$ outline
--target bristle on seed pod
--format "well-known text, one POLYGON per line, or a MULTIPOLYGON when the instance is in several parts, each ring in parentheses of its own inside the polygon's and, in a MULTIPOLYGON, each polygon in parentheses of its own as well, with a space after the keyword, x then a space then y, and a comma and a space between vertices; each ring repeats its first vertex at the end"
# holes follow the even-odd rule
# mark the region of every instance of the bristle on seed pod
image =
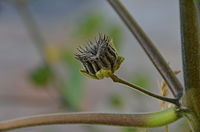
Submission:
POLYGON ((105 69, 110 70, 113 72, 119 68, 119 66, 124 59, 123 57, 118 56, 117 52, 112 43, 112 41, 109 37, 105 35, 99 34, 99 36, 98 40, 94 43, 90 41, 89 42, 84 48, 80 47, 76 50, 78 50, 78 53, 75 54, 75 58, 80 61, 83 65, 85 69, 85 71, 84 72, 90 75, 95 76, 96 76, 96 73, 102 69, 105 69))

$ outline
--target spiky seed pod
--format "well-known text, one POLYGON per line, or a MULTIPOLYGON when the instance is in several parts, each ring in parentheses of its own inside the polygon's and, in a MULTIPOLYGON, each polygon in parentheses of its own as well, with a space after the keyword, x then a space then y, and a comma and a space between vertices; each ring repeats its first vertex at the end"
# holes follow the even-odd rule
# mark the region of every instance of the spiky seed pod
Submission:
POLYGON ((105 69, 110 70, 113 72, 118 69, 121 63, 124 59, 123 57, 118 56, 117 52, 112 43, 112 41, 108 36, 99 34, 99 36, 98 40, 94 43, 90 41, 89 42, 84 48, 80 47, 78 49, 79 53, 75 54, 75 58, 80 61, 83 65, 85 69, 85 71, 84 72, 90 75, 95 76, 96 76, 96 73, 102 69, 105 69))

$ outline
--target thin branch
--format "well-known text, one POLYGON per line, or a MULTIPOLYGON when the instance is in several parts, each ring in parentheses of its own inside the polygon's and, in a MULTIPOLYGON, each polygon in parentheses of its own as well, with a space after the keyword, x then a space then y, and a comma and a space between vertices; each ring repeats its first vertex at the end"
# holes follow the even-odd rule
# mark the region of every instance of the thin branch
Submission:
POLYGON ((22 19, 23 22, 35 45, 39 52, 39 53, 41 56, 43 60, 43 62, 47 64, 48 65, 49 65, 46 58, 45 57, 44 53, 45 51, 45 47, 47 43, 43 37, 40 30, 38 25, 34 18, 33 17, 33 16, 27 5, 28 3, 28 2, 23 0, 19 0, 14 2, 14 5, 18 13, 22 19))
POLYGON ((110 4, 118 14, 123 21, 129 29, 134 36, 135 36, 139 43, 142 47, 154 65, 164 79, 168 85, 173 95, 179 98, 182 96, 183 90, 182 86, 178 79, 176 77, 171 69, 167 63, 157 49, 150 39, 147 36, 142 29, 137 23, 134 19, 125 8, 119 1, 120 0, 108 0, 108 1, 110 4))
POLYGON ((177 106, 180 106, 179 101, 178 99, 175 99, 162 96, 155 94, 147 90, 145 90, 145 89, 138 86, 130 83, 126 81, 121 79, 115 75, 113 74, 109 76, 111 77, 110 78, 115 82, 117 82, 128 86, 141 92, 145 94, 158 99, 161 100, 174 104, 177 106))
POLYGON ((175 121, 181 117, 180 111, 179 111, 175 108, 169 108, 169 109, 159 112, 150 113, 142 114, 119 114, 99 113, 72 113, 64 114, 66 113, 58 114, 52 114, 44 115, 29 117, 18 119, 0 122, 0 131, 10 130, 20 128, 42 125, 71 124, 90 124, 109 125, 124 126, 145 127, 157 127, 165 125, 171 123, 175 121))

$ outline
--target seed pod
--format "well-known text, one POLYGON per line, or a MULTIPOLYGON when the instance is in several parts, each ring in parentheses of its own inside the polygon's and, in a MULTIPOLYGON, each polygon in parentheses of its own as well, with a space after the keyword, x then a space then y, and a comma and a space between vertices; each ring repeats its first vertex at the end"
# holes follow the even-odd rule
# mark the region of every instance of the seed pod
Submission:
POLYGON ((113 72, 118 69, 118 68, 123 60, 124 60, 123 57, 118 56, 116 49, 113 46, 112 41, 109 37, 105 35, 99 34, 99 36, 98 40, 94 43, 90 41, 89 41, 88 45, 85 46, 85 48, 79 47, 78 50, 79 51, 76 55, 75 53, 75 58, 81 62, 85 68, 84 73, 86 73, 93 76, 96 76, 96 73, 102 69, 110 70, 113 72))

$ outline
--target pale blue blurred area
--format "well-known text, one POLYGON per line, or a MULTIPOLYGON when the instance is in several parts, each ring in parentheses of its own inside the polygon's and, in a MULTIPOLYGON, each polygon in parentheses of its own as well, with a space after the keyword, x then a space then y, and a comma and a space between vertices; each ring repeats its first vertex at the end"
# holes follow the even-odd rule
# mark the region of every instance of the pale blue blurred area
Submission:
MULTIPOLYGON (((20 17, 16 12, 12 5, 5 2, 1 3, 0 18, 0 102, 0 119, 3 120, 24 116, 56 112, 61 112, 58 96, 52 88, 48 91, 42 90, 35 90, 33 85, 31 85, 27 78, 27 73, 36 66, 41 63, 41 59, 36 48, 23 23, 20 17)), ((159 89, 157 83, 161 78, 135 39, 110 6, 105 0, 31 0, 29 6, 37 23, 40 27, 41 32, 48 44, 62 45, 70 49, 74 46, 70 42, 76 39, 76 35, 72 35, 78 24, 90 13, 95 13, 103 15, 106 21, 110 21, 114 24, 119 24, 124 35, 120 53, 126 58, 121 68, 117 74, 123 78, 128 80, 139 73, 147 74, 147 76, 150 76, 151 82, 149 88, 152 91, 159 94, 159 89)), ((178 1, 172 0, 121 0, 156 45, 166 59, 174 70, 182 70, 180 36, 178 1)), ((86 79, 86 88, 83 94, 84 94, 83 105, 86 107, 84 111, 111 112, 137 112, 160 111, 159 101, 143 95, 131 90, 126 87, 122 89, 123 85, 114 84, 108 79, 98 81, 90 79, 86 79), (120 93, 120 95, 126 103, 124 110, 118 110, 108 107, 107 98, 112 93, 120 93)), ((33 132, 37 131, 40 132, 51 131, 64 132, 69 131, 84 132, 89 131, 86 127, 71 126, 56 126, 32 128, 15 130, 15 132, 28 131, 33 132)), ((121 132, 121 128, 116 127, 97 126, 99 131, 121 132)), ((164 129, 157 128, 155 129, 150 129, 150 131, 160 131, 164 129)), ((175 127, 169 132, 175 132, 175 127)), ((179 76, 182 82, 182 73, 179 76)), ((180 121, 173 126, 181 124, 180 121)), ((77 45, 78 45, 83 42, 78 42, 77 45)))

